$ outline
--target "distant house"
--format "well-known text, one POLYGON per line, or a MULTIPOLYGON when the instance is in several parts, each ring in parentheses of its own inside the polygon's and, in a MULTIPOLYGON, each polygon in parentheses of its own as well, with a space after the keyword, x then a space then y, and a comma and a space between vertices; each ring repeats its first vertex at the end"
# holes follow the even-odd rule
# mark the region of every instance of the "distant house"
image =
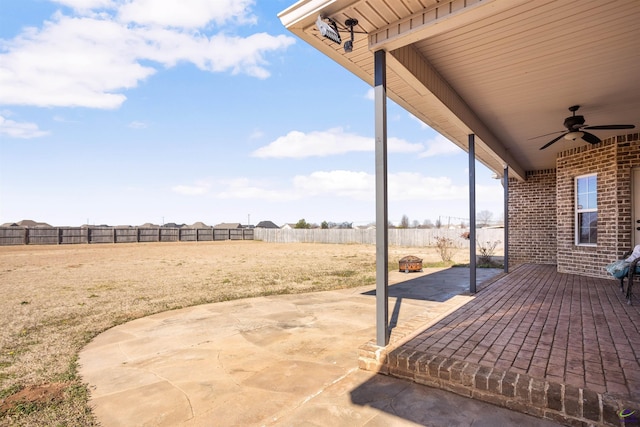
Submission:
POLYGON ((197 229, 207 228, 211 228, 211 227, 202 222, 198 221, 200 222, 195 222, 194 224, 187 226, 188 228, 197 229))
POLYGON ((375 224, 367 224, 369 225, 358 226, 354 227, 357 229, 364 230, 373 230, 376 228, 375 224))
POLYGON ((185 224, 167 223, 166 222, 163 226, 163 227, 172 228, 181 228, 185 226, 185 224))
POLYGON ((143 228, 157 228, 160 226, 152 223, 146 223, 138 227, 143 228))
POLYGON ((23 227, 27 228, 46 227, 50 227, 52 226, 48 224, 43 222, 38 222, 31 220, 22 220, 16 223, 8 223, 2 224, 2 227, 23 227))
POLYGON ((281 228, 271 221, 261 221, 254 227, 259 228, 263 228, 276 229, 281 228))
POLYGON ((235 229, 242 228, 242 225, 239 223, 221 223, 216 225, 212 228, 217 229, 235 229))
POLYGON ((295 229, 295 224, 291 223, 287 223, 285 224, 281 227, 279 228, 284 229, 295 229))

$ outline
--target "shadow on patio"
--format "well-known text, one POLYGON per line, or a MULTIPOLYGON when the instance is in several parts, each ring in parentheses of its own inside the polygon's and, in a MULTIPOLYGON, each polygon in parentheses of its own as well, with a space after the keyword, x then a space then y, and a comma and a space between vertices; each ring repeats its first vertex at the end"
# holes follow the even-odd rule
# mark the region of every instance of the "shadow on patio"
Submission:
MULTIPOLYGON (((391 298, 399 298, 438 302, 444 302, 458 295, 469 292, 469 268, 465 267, 450 267, 435 271, 426 267, 424 274, 416 273, 406 273, 395 271, 390 274, 390 283, 402 280, 404 280, 398 283, 390 284, 388 288, 388 296, 391 298), (411 277, 416 274, 415 278, 411 277)), ((490 268, 485 268, 476 270, 476 278, 477 286, 480 287, 482 283, 494 278, 498 275, 502 273, 502 269, 490 268)), ((363 293, 363 295, 375 296, 377 291, 373 290, 363 293)))
MULTIPOLYGON (((559 273, 554 265, 523 265, 480 289, 474 299, 426 329, 415 332, 383 349, 369 342, 360 349, 360 367, 450 391, 537 416, 569 424, 638 425, 635 413, 621 422, 620 411, 640 408, 640 365, 637 360, 640 349, 640 301, 634 299, 634 305, 626 305, 617 281, 559 273)), ((352 398, 360 394, 357 388, 352 394, 352 398)))

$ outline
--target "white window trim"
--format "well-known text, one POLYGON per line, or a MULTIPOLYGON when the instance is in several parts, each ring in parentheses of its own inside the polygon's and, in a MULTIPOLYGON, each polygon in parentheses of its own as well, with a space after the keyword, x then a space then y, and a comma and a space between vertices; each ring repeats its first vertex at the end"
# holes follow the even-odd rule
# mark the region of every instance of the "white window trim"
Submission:
POLYGON ((574 178, 574 225, 575 223, 574 232, 574 242, 576 246, 595 247, 597 246, 597 243, 580 243, 580 233, 579 214, 589 212, 598 212, 598 204, 596 199, 596 207, 587 209, 578 209, 578 180, 595 176, 596 178, 596 188, 599 193, 597 182, 597 173, 591 173, 589 174, 579 175, 574 178))

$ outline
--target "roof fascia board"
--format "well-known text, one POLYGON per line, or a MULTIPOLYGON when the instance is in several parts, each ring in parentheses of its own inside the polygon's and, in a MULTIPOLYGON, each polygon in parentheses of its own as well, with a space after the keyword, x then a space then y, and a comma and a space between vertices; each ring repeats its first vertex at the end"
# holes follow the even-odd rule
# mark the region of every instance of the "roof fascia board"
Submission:
POLYGON ((278 17, 286 28, 292 30, 292 28, 301 28, 315 24, 318 15, 329 16, 333 15, 347 8, 359 0, 301 0, 278 14, 278 17))
POLYGON ((513 174, 521 180, 525 180, 525 169, 515 161, 502 144, 463 99, 431 65, 428 61, 411 46, 406 46, 391 52, 387 59, 387 66, 400 76, 404 80, 424 95, 433 95, 442 103, 444 108, 450 111, 460 123, 461 128, 468 128, 468 133, 474 133, 486 147, 487 153, 492 153, 494 158, 504 165, 508 165, 513 174))
POLYGON ((278 14, 278 16, 285 28, 289 28, 302 21, 312 16, 314 17, 325 8, 338 0, 301 0, 278 14))
POLYGON ((369 34, 369 48, 373 51, 383 49, 390 51, 451 30, 515 7, 531 0, 448 0, 433 7, 394 22, 369 34))

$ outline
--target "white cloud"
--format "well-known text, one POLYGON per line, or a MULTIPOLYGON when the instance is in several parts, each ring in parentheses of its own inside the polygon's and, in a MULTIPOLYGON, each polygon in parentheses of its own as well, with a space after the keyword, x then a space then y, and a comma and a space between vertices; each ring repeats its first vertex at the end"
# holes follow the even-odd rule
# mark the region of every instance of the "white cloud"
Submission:
POLYGON ((179 194, 190 196, 203 196, 221 199, 242 199, 272 201, 286 201, 298 199, 299 195, 291 188, 277 188, 273 184, 264 180, 254 181, 244 177, 239 178, 214 180, 209 178, 200 180, 191 185, 176 185, 170 188, 172 191, 179 194))
POLYGON ((438 134, 436 137, 430 140, 425 143, 426 147, 424 151, 419 154, 419 157, 422 158, 446 155, 451 155, 460 154, 464 152, 463 150, 444 137, 438 134))
POLYGON ((388 179, 389 193, 390 200, 458 200, 468 198, 468 186, 457 186, 453 184, 451 179, 447 177, 433 177, 427 176, 417 173, 402 172, 389 175, 388 179))
POLYGON ((128 126, 129 128, 136 129, 146 129, 148 126, 148 124, 144 122, 136 121, 132 121, 128 126))
POLYGON ((139 24, 189 28, 197 28, 206 26, 210 21, 220 25, 232 19, 242 23, 254 23, 256 18, 249 15, 249 8, 254 4, 254 0, 184 0, 178 1, 156 0, 135 0, 123 4, 119 9, 118 17, 123 22, 134 22, 139 24))
MULTIPOLYGON (((322 157, 331 155, 344 154, 350 152, 359 152, 374 151, 375 147, 373 138, 361 136, 353 133, 347 133, 341 128, 334 128, 324 131, 315 131, 308 133, 292 131, 269 144, 254 151, 251 156, 263 158, 289 158, 322 157)), ((421 144, 414 144, 398 138, 388 138, 388 152, 405 153, 410 152, 414 153, 422 151, 425 147, 421 144)))
POLYGON ((53 0, 53 2, 75 9, 82 12, 100 8, 109 8, 114 7, 114 2, 111 0, 53 0))
POLYGON ((127 97, 111 92, 135 86, 139 81, 154 73, 154 68, 140 66, 131 55, 133 46, 144 45, 143 41, 128 29, 110 21, 87 18, 74 18, 58 15, 55 21, 47 22, 41 30, 33 29, 28 30, 10 42, 5 42, 4 47, 8 52, 0 56, 0 92, 4 93, 0 101, 5 104, 47 106, 80 106, 96 108, 117 108, 127 97))
MULTIPOLYGON (((317 199, 321 197, 344 198, 353 201, 373 202, 375 198, 375 175, 360 171, 338 170, 315 171, 307 175, 295 175, 288 184, 265 180, 253 180, 245 177, 225 180, 201 180, 192 185, 179 185, 172 187, 173 191, 184 195, 213 197, 218 199, 257 200, 272 202, 280 202, 317 199)), ((401 172, 388 174, 388 190, 390 203, 407 201, 424 202, 434 201, 446 203, 457 201, 467 202, 469 196, 468 185, 455 185, 450 178, 428 176, 418 173, 401 172)), ((476 185, 476 194, 483 202, 499 202, 502 198, 501 193, 493 186, 476 185)))
POLYGON ((364 97, 365 97, 365 99, 373 101, 374 99, 375 101, 375 92, 374 88, 369 88, 366 93, 364 97))
POLYGON ((352 198, 358 200, 369 200, 374 196, 375 180, 375 176, 364 172, 349 171, 343 170, 335 170, 333 171, 317 171, 305 176, 298 176, 294 177, 293 182, 294 188, 300 193, 312 196, 327 194, 352 198))
POLYGON ((388 153, 418 153, 425 149, 423 143, 412 143, 402 139, 393 137, 389 137, 388 140, 388 153))
POLYGON ((225 189, 215 194, 215 197, 222 199, 246 199, 270 201, 278 202, 294 200, 300 197, 290 189, 270 188, 267 183, 262 181, 258 182, 254 182, 246 178, 237 178, 237 179, 222 181, 218 182, 218 185, 225 189))
POLYGON ((211 187, 211 183, 207 181, 199 181, 191 185, 177 185, 172 187, 171 190, 176 193, 189 196, 194 196, 205 195, 210 192, 211 187))
MULTIPOLYGON (((342 196, 358 200, 367 200, 371 201, 375 199, 375 175, 362 172, 339 170, 333 171, 317 171, 305 176, 296 176, 293 181, 295 189, 301 193, 315 196, 324 195, 342 196)), ((466 186, 455 186, 449 177, 431 177, 416 173, 390 173, 388 177, 388 187, 389 199, 394 201, 413 200, 458 200, 468 198, 468 191, 466 186)))
POLYGON ((249 139, 253 139, 251 140, 257 139, 262 139, 260 138, 264 137, 264 132, 258 129, 256 129, 249 135, 249 139))
MULTIPOLYGON (((217 2, 201 0, 189 0, 195 9, 191 10, 182 3, 144 0, 124 3, 121 9, 154 6, 147 11, 154 26, 137 25, 127 21, 117 21, 113 14, 107 12, 70 16, 58 12, 40 28, 28 28, 12 40, 0 41, 0 104, 10 105, 59 106, 77 106, 107 109, 118 108, 126 99, 123 91, 134 87, 158 71, 158 67, 172 67, 181 62, 191 62, 204 71, 242 73, 262 79, 269 77, 265 54, 284 49, 294 43, 294 39, 283 35, 273 36, 262 32, 243 37, 220 33, 207 35, 203 32, 177 29, 176 25, 202 27, 211 22, 221 22, 233 19, 244 22, 248 21, 248 8, 253 2, 228 0, 217 2), (173 10, 174 6, 185 11, 182 15, 173 10), (192 22, 186 14, 199 19, 192 22), (163 16, 176 18, 173 23, 163 16)), ((73 7, 80 8, 112 4, 100 1, 65 0, 60 2, 73 7)), ((139 19, 134 11, 126 14, 131 19, 139 19)))
POLYGON ((61 115, 57 114, 52 117, 53 120, 57 122, 64 123, 77 123, 77 121, 71 120, 68 119, 61 115))
POLYGON ((91 9, 112 7, 114 4, 112 0, 53 0, 53 2, 64 5, 71 8, 81 11, 86 11, 91 9))
POLYGON ((26 122, 17 122, 6 118, 0 115, 0 135, 5 135, 11 138, 29 139, 49 135, 50 132, 39 130, 37 124, 26 122))

